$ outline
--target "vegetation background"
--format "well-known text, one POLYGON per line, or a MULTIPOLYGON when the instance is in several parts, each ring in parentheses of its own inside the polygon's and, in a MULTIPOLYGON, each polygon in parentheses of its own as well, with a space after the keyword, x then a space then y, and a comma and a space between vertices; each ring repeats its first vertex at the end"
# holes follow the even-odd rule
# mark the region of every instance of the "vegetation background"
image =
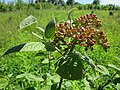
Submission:
MULTIPOLYGON (((120 6, 115 5, 111 4, 105 5, 100 5, 100 0, 93 0, 93 3, 89 4, 81 4, 72 0, 67 0, 67 2, 64 2, 64 0, 36 0, 35 3, 31 0, 29 0, 27 4, 21 0, 16 0, 16 2, 11 2, 5 3, 5 1, 3 0, 4 1, 0 1, 0 55, 2 55, 5 50, 15 45, 17 45, 24 42, 34 41, 38 41, 40 40, 27 32, 27 31, 23 33, 19 33, 18 31, 19 27, 19 23, 25 18, 31 15, 35 16, 38 22, 39 22, 39 26, 43 28, 47 25, 47 22, 52 19, 50 18, 56 17, 58 21, 64 20, 68 20, 67 15, 69 10, 74 7, 78 8, 79 9, 74 12, 73 12, 71 16, 73 20, 74 19, 79 17, 82 15, 93 13, 97 15, 98 17, 102 22, 102 28, 101 28, 107 35, 110 44, 110 48, 107 52, 103 51, 101 47, 97 46, 96 45, 94 51, 89 50, 86 52, 88 55, 95 63, 96 64, 105 66, 109 72, 110 75, 112 75, 116 72, 113 68, 109 67, 109 64, 113 64, 117 66, 118 67, 120 67, 120 38, 120 6), (114 15, 110 15, 110 12, 114 13, 112 14, 114 15)), ((22 53, 20 52, 18 53, 14 53, 4 57, 0 58, 0 89, 7 90, 50 90, 47 88, 51 88, 51 90, 55 90, 53 87, 59 83, 59 76, 57 76, 54 72, 54 61, 51 61, 51 72, 53 72, 51 75, 47 73, 48 69, 48 62, 43 60, 48 56, 45 52, 42 56, 42 54, 37 52, 26 52, 22 53), (39 81, 31 79, 29 76, 30 73, 31 77, 36 76, 35 78, 41 77, 39 81), (26 73, 28 73, 28 78, 26 75, 26 78, 19 75, 26 73), (47 77, 48 79, 41 80, 41 78, 45 78, 43 77, 47 77), (8 81, 3 81, 3 77, 8 79, 6 80, 8 81), (4 82, 4 86, 2 83, 4 82)), ((64 80, 64 82, 62 86, 62 90, 86 90, 87 84, 85 83, 85 79, 81 80, 74 81, 68 80, 64 80)), ((106 80, 108 79, 107 75, 102 74, 98 73, 102 78, 103 79, 98 79, 94 82, 96 86, 101 85, 107 82, 106 80)), ((89 66, 89 65, 85 64, 84 67, 85 69, 85 73, 84 77, 86 77, 90 75, 93 75, 93 72, 89 66)), ((110 83, 106 88, 105 86, 105 90, 120 90, 119 86, 116 88, 114 84, 110 83)), ((116 77, 120 81, 119 77, 120 77, 118 73, 116 77)), ((79 47, 75 50, 80 51, 81 47, 80 49, 79 47)))

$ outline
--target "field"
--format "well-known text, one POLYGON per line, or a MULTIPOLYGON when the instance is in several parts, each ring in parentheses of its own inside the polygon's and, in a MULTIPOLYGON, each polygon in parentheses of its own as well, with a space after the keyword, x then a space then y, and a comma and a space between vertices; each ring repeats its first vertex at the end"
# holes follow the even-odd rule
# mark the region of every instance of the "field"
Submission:
MULTIPOLYGON (((52 74, 51 75, 45 72, 48 72, 48 63, 43 60, 48 56, 45 52, 43 56, 42 54, 37 52, 19 52, 11 54, 5 56, 5 57, 0 58, 0 78, 5 77, 3 78, 7 78, 8 82, 5 83, 10 83, 2 90, 48 90, 44 88, 48 88, 50 87, 54 90, 54 86, 58 84, 55 83, 59 83, 59 75, 58 77, 56 73, 55 75, 54 64, 54 60, 51 61, 51 68, 50 70, 52 74), (30 77, 34 77, 32 75, 36 75, 35 79, 36 78, 40 77, 38 81, 30 77), (19 75, 24 74, 22 73, 27 73, 28 77, 26 75, 26 78, 19 75), (47 79, 42 80, 41 76, 42 78, 47 77, 47 79)), ((52 9, 48 10, 36 10, 31 10, 17 11, 2 13, 0 11, 0 55, 2 55, 5 50, 21 43, 33 41, 39 41, 39 38, 37 38, 31 34, 26 31, 27 32, 18 32, 19 24, 23 19, 30 15, 31 15, 35 16, 38 22, 40 27, 45 28, 45 27, 50 20, 54 17, 56 17, 58 21, 65 20, 69 19, 67 17, 68 11, 66 10, 56 10, 52 9)), ((86 52, 91 59, 93 60, 96 65, 102 65, 106 67, 108 69, 111 76, 116 72, 116 71, 107 65, 111 64, 115 64, 118 68, 120 64, 120 60, 118 60, 120 53, 120 11, 115 11, 113 16, 109 16, 109 11, 105 11, 98 10, 94 11, 94 12, 102 22, 102 26, 100 29, 104 31, 106 34, 108 38, 109 44, 110 42, 110 47, 106 53, 100 46, 95 46, 94 50, 93 51, 89 50, 86 52)), ((84 80, 78 80, 74 81, 68 80, 64 80, 62 88, 62 90, 84 90, 85 85, 83 84, 84 80)), ((71 14, 71 18, 74 19, 79 17, 83 15, 91 13, 91 10, 77 10, 71 14)), ((85 72, 84 77, 90 74, 91 75, 94 73, 88 64, 84 63, 84 70, 85 69, 84 74, 85 72)), ((113 87, 116 86, 110 83, 105 89, 106 90, 117 90, 113 87)), ((107 76, 104 77, 104 78, 96 80, 95 84, 99 84, 101 85, 103 80, 106 81, 107 76)), ((81 50, 78 46, 75 50, 79 51, 81 50)), ((118 75, 115 77, 119 77, 119 73, 118 75)))

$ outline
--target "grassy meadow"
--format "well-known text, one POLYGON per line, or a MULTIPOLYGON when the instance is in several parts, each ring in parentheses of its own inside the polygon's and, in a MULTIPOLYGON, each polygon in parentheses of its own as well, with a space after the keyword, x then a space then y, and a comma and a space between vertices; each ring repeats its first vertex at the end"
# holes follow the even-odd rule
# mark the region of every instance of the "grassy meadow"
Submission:
MULTIPOLYGON (((35 54, 38 52, 17 52, 19 53, 14 53, 1 58, 0 59, 0 77, 5 76, 9 81, 9 85, 4 89, 2 90, 35 90, 33 89, 29 89, 29 87, 33 87, 37 90, 45 90, 44 88, 40 89, 40 88, 45 86, 46 85, 51 85, 51 81, 48 82, 42 81, 44 82, 37 82, 26 80, 27 79, 15 78, 19 75, 26 72, 29 73, 33 74, 40 77, 44 75, 48 69, 47 70, 48 65, 46 63, 42 62, 47 55, 45 53, 44 56, 40 55, 35 54)), ((56 10, 52 9, 48 10, 36 10, 32 9, 34 10, 27 10, 17 11, 2 13, 0 11, 0 55, 2 55, 5 50, 13 46, 17 45, 21 43, 33 41, 39 41, 39 38, 36 37, 26 31, 27 32, 18 32, 19 24, 23 19, 30 15, 31 15, 35 16, 38 22, 40 27, 45 28, 45 27, 50 20, 54 17, 56 17, 58 21, 65 20, 67 20, 67 16, 68 12, 67 10, 56 10)), ((89 50, 86 52, 91 59, 96 63, 94 64, 99 64, 104 66, 109 70, 110 74, 116 73, 114 72, 116 71, 107 65, 109 64, 113 64, 119 67, 120 67, 120 61, 115 57, 120 57, 120 11, 115 11, 113 16, 109 16, 109 11, 107 11, 95 10, 94 12, 102 22, 102 26, 100 29, 104 31, 106 34, 108 38, 109 44, 110 42, 110 47, 106 53, 100 46, 95 46, 94 50, 92 51, 89 50)), ((61 90, 83 90, 84 85, 82 80, 80 81, 70 81, 65 80, 62 87, 63 89, 61 90)), ((71 16, 73 20, 74 19, 79 17, 83 15, 91 13, 91 10, 77 10, 71 14, 71 16)), ((93 73, 90 71, 92 71, 89 65, 85 65, 85 72, 87 75, 93 73)), ((111 84, 104 89, 106 90, 115 90, 112 84, 111 84)), ((54 61, 51 61, 51 72, 54 72, 54 61)), ((99 83, 101 84, 100 80, 96 80, 98 81, 95 83, 99 83)), ((80 49, 78 46, 77 51, 80 51, 80 49)))

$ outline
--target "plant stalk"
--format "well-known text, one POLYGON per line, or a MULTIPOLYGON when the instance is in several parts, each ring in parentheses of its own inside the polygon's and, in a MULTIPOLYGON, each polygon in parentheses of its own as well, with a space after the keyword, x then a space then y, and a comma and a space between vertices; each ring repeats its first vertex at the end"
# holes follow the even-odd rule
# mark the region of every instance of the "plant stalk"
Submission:
POLYGON ((50 73, 50 63, 51 57, 50 52, 48 52, 48 73, 50 73))
POLYGON ((62 85, 63 79, 64 78, 60 78, 60 82, 57 90, 60 90, 62 85))
POLYGON ((108 80, 108 81, 105 85, 101 87, 101 90, 103 90, 103 88, 107 86, 116 75, 118 72, 117 70, 116 73, 112 76, 110 80, 108 80))

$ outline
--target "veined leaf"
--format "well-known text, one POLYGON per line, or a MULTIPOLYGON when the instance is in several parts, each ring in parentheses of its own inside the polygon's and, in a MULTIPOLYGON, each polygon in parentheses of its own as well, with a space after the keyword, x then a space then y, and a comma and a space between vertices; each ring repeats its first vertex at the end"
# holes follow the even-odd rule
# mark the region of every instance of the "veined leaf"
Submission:
POLYGON ((37 25, 37 21, 35 17, 31 15, 21 21, 20 26, 19 24, 20 29, 17 30, 23 30, 21 31, 26 30, 31 30, 35 29, 35 28, 37 25))
POLYGON ((19 51, 41 51, 39 50, 44 51, 47 49, 45 49, 45 45, 41 42, 29 42, 31 43, 26 43, 26 45, 19 51))
POLYGON ((55 32, 55 18, 51 20, 47 25, 45 29, 45 37, 48 38, 52 38, 54 36, 55 32))
POLYGON ((83 75, 82 70, 83 70, 82 67, 83 67, 82 62, 81 55, 78 53, 72 53, 68 55, 68 59, 66 61, 64 58, 60 58, 63 59, 64 62, 60 64, 57 70, 57 73, 63 78, 71 80, 77 80, 82 78, 82 73, 83 75))
POLYGON ((15 46, 9 49, 4 52, 3 56, 11 53, 18 52, 32 51, 41 51, 39 50, 43 51, 47 50, 45 49, 45 45, 41 42, 28 42, 30 43, 26 43, 15 46))

